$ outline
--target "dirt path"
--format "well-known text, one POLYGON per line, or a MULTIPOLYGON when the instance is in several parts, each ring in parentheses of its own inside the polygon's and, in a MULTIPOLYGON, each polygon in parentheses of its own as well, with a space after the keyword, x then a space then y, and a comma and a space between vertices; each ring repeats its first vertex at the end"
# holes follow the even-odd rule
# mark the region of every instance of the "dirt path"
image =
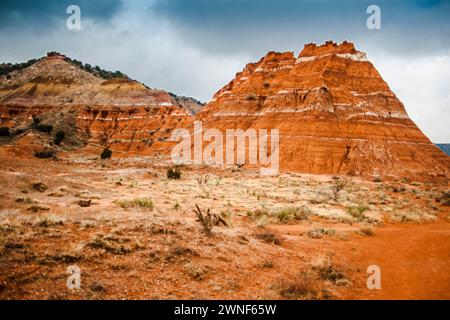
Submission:
MULTIPOLYGON (((352 241, 352 246, 357 248, 353 250, 352 262, 361 266, 378 265, 381 269, 381 276, 382 290, 369 290, 362 285, 359 293, 355 292, 346 298, 365 299, 450 299, 450 223, 440 220, 439 222, 421 225, 400 224, 396 225, 388 225, 378 228, 375 237, 361 237, 356 244, 352 241)), ((365 273, 367 267, 364 267, 359 278, 363 284, 369 275, 365 273)), ((339 249, 348 250, 348 247, 339 249)))

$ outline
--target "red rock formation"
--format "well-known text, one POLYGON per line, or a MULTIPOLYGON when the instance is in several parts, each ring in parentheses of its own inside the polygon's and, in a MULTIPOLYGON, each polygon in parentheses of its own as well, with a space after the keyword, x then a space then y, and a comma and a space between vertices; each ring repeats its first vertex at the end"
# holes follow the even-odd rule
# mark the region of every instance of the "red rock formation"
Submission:
POLYGON ((184 109, 181 102, 175 103, 172 95, 162 90, 152 90, 135 81, 127 79, 116 79, 106 80, 93 75, 68 62, 60 55, 54 55, 42 59, 26 69, 12 72, 0 78, 0 126, 7 126, 19 133, 12 141, 17 145, 29 140, 28 130, 34 116, 39 116, 44 123, 53 125, 56 129, 73 130, 79 141, 100 146, 109 145, 115 152, 116 157, 122 155, 168 153, 172 144, 168 141, 173 128, 189 126, 192 121, 190 110, 184 109))
POLYGON ((257 63, 250 63, 228 84, 216 93, 213 99, 198 115, 197 119, 203 121, 203 129, 216 128, 221 130, 239 128, 271 129, 276 128, 280 130, 280 170, 320 174, 387 175, 395 176, 440 175, 449 176, 450 159, 423 134, 407 115, 404 107, 363 53, 356 50, 353 44, 346 42, 339 44, 328 42, 321 46, 308 44, 297 58, 290 52, 280 53, 270 52, 257 63))

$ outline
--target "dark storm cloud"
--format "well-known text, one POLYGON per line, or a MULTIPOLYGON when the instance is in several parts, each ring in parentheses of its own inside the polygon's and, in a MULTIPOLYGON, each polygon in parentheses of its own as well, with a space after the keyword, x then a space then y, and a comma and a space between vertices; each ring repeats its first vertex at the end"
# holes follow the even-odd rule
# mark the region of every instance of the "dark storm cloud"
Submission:
POLYGON ((98 0, 94 1, 84 0, 46 0, 42 1, 36 0, 0 0, 0 28, 20 28, 24 27, 31 28, 38 28, 44 26, 48 27, 50 23, 67 18, 66 10, 69 5, 75 4, 81 7, 83 17, 103 21, 107 20, 120 10, 122 4, 121 0, 98 0))
POLYGON ((155 88, 161 88, 206 101, 249 62, 258 60, 269 51, 300 51, 307 42, 322 43, 327 40, 355 42, 357 49, 365 51, 395 93, 404 103, 410 116, 433 141, 448 142, 450 97, 448 87, 450 80, 450 0, 276 0, 66 0, 34 0, 0 0, 0 62, 20 62, 42 56, 49 51, 59 51, 73 58, 111 70, 119 70, 155 88), (73 31, 66 28, 66 7, 71 4, 79 4, 82 10, 82 31, 73 31), (371 3, 381 6, 382 30, 370 31, 366 28, 367 8, 371 3))
POLYGON ((276 1, 266 0, 157 0, 151 10, 164 17, 189 41, 209 51, 226 52, 246 51, 253 53, 268 50, 267 44, 285 50, 293 50, 293 43, 320 42, 327 40, 350 40, 367 43, 372 46, 386 46, 391 50, 403 54, 415 54, 450 49, 450 1, 428 0, 367 1, 355 0, 330 1, 322 0, 280 0, 276 1), (382 30, 370 31, 366 28, 367 8, 371 3, 381 6, 382 20, 382 30), (416 45, 420 42, 421 46, 416 45))

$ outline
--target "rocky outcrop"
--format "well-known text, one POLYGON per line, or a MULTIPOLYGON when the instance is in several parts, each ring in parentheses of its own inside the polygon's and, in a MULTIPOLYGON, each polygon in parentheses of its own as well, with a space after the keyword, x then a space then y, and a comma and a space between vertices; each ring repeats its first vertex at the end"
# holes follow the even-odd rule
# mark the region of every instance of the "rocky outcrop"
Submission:
POLYGON ((320 174, 335 174, 401 176, 433 175, 448 176, 450 168, 450 158, 429 141, 408 116, 402 104, 363 53, 356 50, 353 44, 346 42, 339 44, 328 42, 323 45, 307 44, 297 58, 292 52, 279 53, 270 52, 257 63, 250 63, 228 84, 216 93, 210 103, 198 114, 197 119, 203 121, 203 129, 214 128, 221 130, 238 128, 273 129, 280 129, 280 170, 320 174))
MULTIPOLYGON (((166 153, 170 151, 170 132, 175 128, 189 126, 192 121, 191 115, 193 106, 185 107, 182 102, 174 103, 175 95, 159 90, 151 89, 136 81, 125 78, 115 78, 107 80, 85 71, 78 66, 71 63, 62 55, 51 55, 38 61, 25 69, 14 71, 0 77, 0 126, 10 128, 14 140, 28 140, 23 138, 36 124, 36 120, 45 125, 50 125, 54 127, 53 133, 58 130, 71 131, 72 142, 71 146, 78 147, 82 145, 107 146, 116 151, 115 155, 122 155, 166 153)), ((196 103, 192 100, 191 105, 196 103)))

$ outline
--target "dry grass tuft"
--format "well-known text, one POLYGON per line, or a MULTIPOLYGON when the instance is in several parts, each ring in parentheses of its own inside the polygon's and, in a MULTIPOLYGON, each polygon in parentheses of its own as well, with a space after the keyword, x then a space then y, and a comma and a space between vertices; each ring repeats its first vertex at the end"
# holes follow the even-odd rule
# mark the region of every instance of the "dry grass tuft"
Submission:
POLYGON ((372 228, 368 227, 364 227, 359 230, 359 233, 365 236, 374 236, 375 234, 374 230, 372 228))
POLYGON ((129 200, 120 200, 116 202, 120 207, 126 209, 136 207, 151 210, 155 209, 154 208, 154 204, 151 198, 135 198, 137 199, 129 200))
POLYGON ((317 281, 314 276, 310 273, 302 273, 297 276, 290 279, 285 279, 278 282, 275 286, 275 288, 283 298, 291 299, 306 300, 323 300, 330 299, 331 297, 330 293, 322 287, 320 281, 317 281))
POLYGON ((200 266, 192 262, 190 262, 186 264, 185 263, 184 268, 185 272, 189 275, 195 280, 200 281, 204 279, 207 272, 206 268, 200 266))
POLYGON ((96 235, 87 245, 95 249, 101 249, 106 251, 115 255, 125 255, 131 252, 138 248, 137 244, 133 246, 131 245, 125 246, 122 242, 128 242, 128 239, 120 239, 113 236, 96 235))
POLYGON ((336 233, 335 229, 330 229, 318 228, 314 228, 316 229, 309 230, 307 234, 309 238, 315 239, 319 239, 322 238, 327 235, 335 235, 336 233))
POLYGON ((255 236, 256 238, 261 240, 265 242, 270 244, 281 245, 282 242, 280 237, 276 234, 272 232, 268 231, 263 231, 265 232, 257 233, 255 236))

